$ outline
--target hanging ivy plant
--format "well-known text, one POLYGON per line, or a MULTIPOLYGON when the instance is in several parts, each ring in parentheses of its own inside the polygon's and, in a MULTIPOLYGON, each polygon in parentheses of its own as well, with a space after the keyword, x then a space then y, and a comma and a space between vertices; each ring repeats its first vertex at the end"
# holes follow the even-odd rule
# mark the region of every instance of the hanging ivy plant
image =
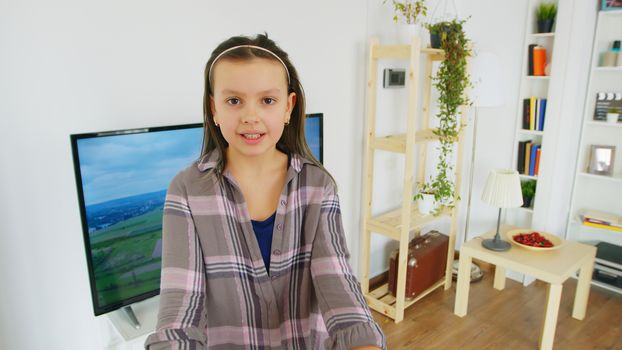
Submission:
POLYGON ((439 127, 434 133, 439 136, 440 142, 438 149, 440 153, 439 160, 436 167, 437 171, 436 177, 431 177, 427 182, 418 184, 418 189, 415 199, 422 199, 424 194, 433 194, 435 201, 442 205, 437 212, 443 207, 453 207, 458 199, 455 195, 455 182, 451 177, 454 167, 452 163, 454 145, 462 128, 459 108, 470 103, 464 92, 466 88, 471 86, 467 68, 467 59, 471 54, 468 40, 463 29, 464 20, 455 20, 424 25, 431 32, 440 33, 441 47, 444 51, 445 58, 440 64, 437 74, 433 78, 433 83, 439 94, 439 110, 436 116, 439 120, 439 127))

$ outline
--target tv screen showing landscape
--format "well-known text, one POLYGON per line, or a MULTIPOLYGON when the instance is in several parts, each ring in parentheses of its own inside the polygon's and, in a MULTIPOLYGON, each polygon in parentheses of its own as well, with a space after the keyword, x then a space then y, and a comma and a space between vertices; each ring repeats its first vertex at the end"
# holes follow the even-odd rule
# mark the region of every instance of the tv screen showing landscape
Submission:
MULTIPOLYGON (((160 285, 162 242, 162 214, 167 188, 174 176, 198 158, 201 150, 203 134, 202 124, 188 124, 173 126, 70 135, 71 140, 85 246, 95 315, 106 313, 159 294, 160 285)), ((305 138, 314 155, 319 161, 323 161, 322 138, 322 113, 308 115, 305 121, 305 138)))
POLYGON ((323 163, 323 113, 316 113, 314 114, 308 114, 306 118, 305 125, 305 137, 308 145, 316 159, 322 163, 323 163))
POLYGON ((162 214, 166 191, 173 177, 199 157, 203 134, 202 124, 186 125, 74 135, 71 136, 86 252, 95 314, 102 314, 158 294, 160 285, 162 214))

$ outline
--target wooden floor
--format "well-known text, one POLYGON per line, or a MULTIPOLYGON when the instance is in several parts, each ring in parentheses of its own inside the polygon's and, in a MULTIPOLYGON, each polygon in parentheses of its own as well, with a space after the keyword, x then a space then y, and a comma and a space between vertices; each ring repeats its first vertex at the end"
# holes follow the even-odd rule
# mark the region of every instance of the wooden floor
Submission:
MULTIPOLYGON (((386 334, 389 349, 537 349, 543 319, 547 284, 537 281, 526 287, 508 278, 504 291, 497 291, 492 287, 493 273, 487 271, 482 280, 471 284, 467 316, 461 318, 453 314, 455 291, 455 280, 451 289, 445 291, 441 288, 427 296, 406 310, 404 320, 398 324, 379 313, 373 311, 374 317, 386 334)), ((571 317, 576 280, 571 278, 563 285, 562 296, 555 338, 554 349, 622 349, 622 296, 613 292, 593 286, 591 288, 586 317, 582 322, 571 317)))

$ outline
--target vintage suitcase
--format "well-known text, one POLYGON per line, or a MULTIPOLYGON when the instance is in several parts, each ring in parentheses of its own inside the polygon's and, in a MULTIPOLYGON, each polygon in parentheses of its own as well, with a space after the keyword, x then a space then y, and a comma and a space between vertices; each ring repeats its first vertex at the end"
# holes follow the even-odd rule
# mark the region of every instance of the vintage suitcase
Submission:
MULTIPOLYGON (((448 245, 448 237, 436 231, 432 231, 415 238, 409 242, 409 247, 407 267, 406 288, 406 298, 414 298, 441 279, 444 275, 446 266, 448 245)), ((395 297, 397 288, 397 263, 400 250, 396 250, 391 253, 390 258, 388 290, 395 297)))

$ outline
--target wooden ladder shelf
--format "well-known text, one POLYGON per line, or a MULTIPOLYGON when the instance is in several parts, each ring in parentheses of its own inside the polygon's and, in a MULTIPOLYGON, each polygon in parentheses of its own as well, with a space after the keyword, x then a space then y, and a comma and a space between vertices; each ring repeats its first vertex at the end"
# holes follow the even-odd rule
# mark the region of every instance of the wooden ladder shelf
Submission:
MULTIPOLYGON (((364 181, 364 209, 361 286, 366 299, 371 308, 393 319, 397 323, 403 320, 405 309, 441 286, 446 290, 452 286, 452 267, 457 227, 457 205, 450 209, 446 208, 437 216, 420 214, 413 202, 413 173, 415 157, 415 146, 418 145, 417 162, 417 182, 424 182, 425 178, 427 143, 440 140, 429 125, 429 120, 433 62, 444 60, 444 51, 439 49, 421 48, 419 37, 413 37, 410 45, 381 45, 375 37, 370 40, 367 91, 367 107, 366 174, 364 181), (412 300, 405 299, 407 254, 410 232, 420 233, 422 226, 446 216, 451 218, 446 272, 443 278, 412 300), (376 120, 376 99, 378 68, 378 59, 405 59, 409 61, 407 76, 408 98, 407 125, 405 134, 378 137, 375 132, 376 120), (402 206, 387 213, 372 216, 372 189, 373 185, 374 153, 379 150, 404 154, 404 174, 402 206), (369 287, 369 270, 371 232, 383 235, 399 242, 397 298, 390 294, 386 283, 370 292, 369 287), (421 110, 417 111, 420 62, 423 57, 425 65, 425 75, 423 79, 423 98, 421 110), (416 128, 419 117, 419 129, 416 128)), ((460 176, 461 172, 463 131, 457 139, 457 159, 455 167, 455 193, 457 198, 460 191, 460 176)), ((462 125, 466 124, 465 106, 461 107, 462 125)))

